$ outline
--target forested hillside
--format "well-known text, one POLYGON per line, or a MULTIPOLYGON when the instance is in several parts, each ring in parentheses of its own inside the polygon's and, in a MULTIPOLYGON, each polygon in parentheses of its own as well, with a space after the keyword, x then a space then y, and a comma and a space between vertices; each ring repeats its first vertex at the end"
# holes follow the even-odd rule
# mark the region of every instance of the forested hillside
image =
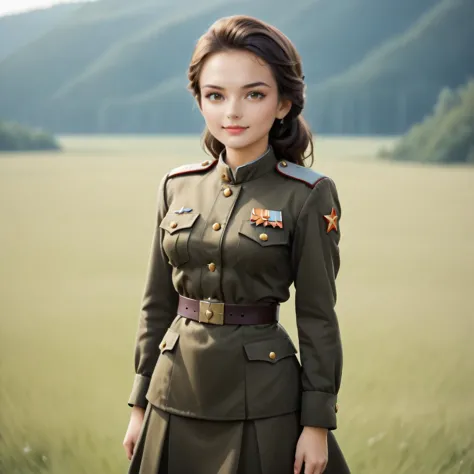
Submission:
POLYGON ((318 133, 337 133, 386 134, 403 132, 430 111, 441 89, 446 86, 457 87, 474 74, 474 30, 469 19, 474 17, 474 2, 470 0, 345 0, 301 0, 292 4, 283 0, 237 1, 206 0, 199 3, 188 0, 137 0, 132 3, 124 0, 104 0, 84 5, 41 37, 0 62, 0 116, 64 133, 196 133, 202 129, 203 122, 186 88, 186 68, 196 40, 218 17, 241 13, 256 16, 276 25, 294 41, 303 58, 309 100, 304 114, 318 133))
POLYGON ((0 120, 0 152, 25 151, 59 150, 60 148, 59 144, 51 134, 43 130, 37 129, 31 129, 13 122, 5 122, 0 120))
POLYGON ((18 50, 23 46, 37 39, 64 20, 70 14, 81 6, 78 4, 61 4, 52 8, 34 11, 24 14, 17 14, 0 17, 0 61, 18 50))
POLYGON ((465 85, 455 90, 448 88, 443 89, 433 110, 432 114, 426 117, 420 124, 416 124, 410 131, 397 142, 393 150, 382 150, 380 154, 382 158, 390 158, 401 161, 417 161, 427 163, 465 163, 474 164, 474 77, 465 85))
POLYGON ((474 0, 442 0, 429 10, 407 31, 387 41, 356 65, 343 73, 333 77, 311 89, 309 101, 319 111, 314 116, 313 126, 322 131, 340 133, 387 134, 404 132, 412 124, 421 120, 432 108, 441 90, 445 87, 457 87, 467 81, 474 73, 474 30, 473 26, 474 10, 474 0))

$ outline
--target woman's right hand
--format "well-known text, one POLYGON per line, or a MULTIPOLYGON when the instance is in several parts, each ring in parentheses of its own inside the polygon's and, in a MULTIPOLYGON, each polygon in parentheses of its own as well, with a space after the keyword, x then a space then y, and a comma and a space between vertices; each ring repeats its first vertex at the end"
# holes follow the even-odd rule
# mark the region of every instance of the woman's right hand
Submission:
POLYGON ((123 443, 126 453, 128 459, 131 460, 133 455, 136 444, 142 427, 144 417, 145 409, 137 406, 133 406, 132 409, 130 420, 125 436, 123 443))

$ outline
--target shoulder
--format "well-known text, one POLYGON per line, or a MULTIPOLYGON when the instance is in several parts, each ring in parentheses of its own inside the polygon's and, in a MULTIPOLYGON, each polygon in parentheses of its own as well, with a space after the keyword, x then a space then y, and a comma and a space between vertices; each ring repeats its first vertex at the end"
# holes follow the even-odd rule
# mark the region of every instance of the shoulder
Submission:
POLYGON ((294 163, 285 160, 281 160, 277 163, 276 168, 277 172, 282 175, 289 179, 299 181, 305 184, 311 188, 313 188, 321 181, 329 178, 328 176, 318 172, 310 168, 298 165, 294 163))
POLYGON ((183 165, 179 167, 175 168, 168 172, 167 178, 172 178, 178 176, 184 175, 193 174, 203 173, 213 168, 217 164, 218 160, 213 159, 207 160, 197 163, 183 165))

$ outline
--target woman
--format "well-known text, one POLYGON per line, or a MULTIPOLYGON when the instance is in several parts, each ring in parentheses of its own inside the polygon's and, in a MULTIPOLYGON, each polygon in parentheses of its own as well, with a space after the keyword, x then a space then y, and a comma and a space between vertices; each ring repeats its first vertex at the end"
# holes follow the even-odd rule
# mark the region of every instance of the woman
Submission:
POLYGON ((335 185, 331 179, 303 166, 304 151, 312 144, 310 131, 300 114, 304 104, 304 85, 300 58, 291 42, 277 29, 252 17, 234 16, 219 20, 198 40, 189 69, 189 86, 206 122, 205 146, 215 159, 172 170, 160 181, 156 230, 137 337, 135 358, 136 376, 129 403, 133 411, 123 445, 131 462, 129 474, 236 474, 345 473, 349 471, 332 432, 336 427, 336 398, 341 382, 342 356, 339 329, 334 307, 336 298, 335 279, 340 265, 338 252, 340 207, 335 185), (290 283, 295 282, 296 310, 301 366, 296 357, 297 350, 278 320, 279 303, 288 300, 290 283))

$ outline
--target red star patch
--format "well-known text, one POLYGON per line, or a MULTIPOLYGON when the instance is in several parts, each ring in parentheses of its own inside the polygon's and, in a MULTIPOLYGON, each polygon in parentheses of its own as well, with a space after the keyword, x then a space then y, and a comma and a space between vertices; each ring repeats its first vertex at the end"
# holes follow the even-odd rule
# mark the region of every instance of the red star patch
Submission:
POLYGON ((333 229, 337 231, 337 223, 338 217, 335 209, 333 207, 330 215, 324 215, 324 219, 328 222, 328 224, 326 232, 328 233, 333 229))

